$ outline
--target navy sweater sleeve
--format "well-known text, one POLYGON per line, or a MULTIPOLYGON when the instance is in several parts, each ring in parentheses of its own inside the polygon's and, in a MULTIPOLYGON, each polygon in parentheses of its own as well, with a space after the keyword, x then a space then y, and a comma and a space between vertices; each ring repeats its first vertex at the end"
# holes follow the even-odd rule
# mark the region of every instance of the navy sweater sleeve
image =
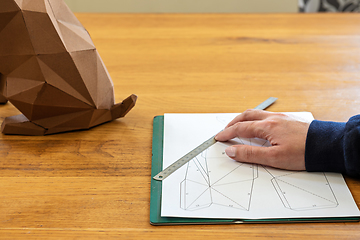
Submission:
POLYGON ((307 136, 305 154, 305 165, 307 171, 316 171, 337 172, 360 178, 360 115, 356 115, 349 119, 349 121, 345 123, 335 122, 330 122, 314 120, 310 125, 307 136))

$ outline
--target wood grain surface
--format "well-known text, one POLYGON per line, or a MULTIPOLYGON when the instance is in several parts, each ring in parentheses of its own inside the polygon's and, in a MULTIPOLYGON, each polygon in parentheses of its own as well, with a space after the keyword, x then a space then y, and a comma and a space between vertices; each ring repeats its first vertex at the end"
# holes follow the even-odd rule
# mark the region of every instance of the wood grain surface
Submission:
MULTIPOLYGON (((360 239, 360 223, 257 224, 247 225, 177 226, 155 227, 149 224, 150 178, 153 116, 169 113, 204 113, 241 112, 256 105, 271 96, 278 97, 278 101, 268 109, 274 111, 311 111, 316 119, 343 121, 360 112, 360 15, 354 14, 179 14, 76 14, 88 30, 113 79, 117 103, 134 92, 139 97, 136 107, 124 118, 97 127, 90 130, 38 137, 0 135, 0 239, 255 239, 360 239)), ((360 180, 345 177, 356 202, 360 206, 360 180)), ((9 103, 0 107, 0 119, 20 113, 9 103)))

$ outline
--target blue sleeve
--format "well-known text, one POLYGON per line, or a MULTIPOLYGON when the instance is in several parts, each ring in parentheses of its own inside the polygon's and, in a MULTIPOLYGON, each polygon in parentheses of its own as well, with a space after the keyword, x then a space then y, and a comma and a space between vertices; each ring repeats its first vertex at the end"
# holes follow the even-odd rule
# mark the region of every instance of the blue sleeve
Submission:
POLYGON ((306 170, 311 172, 316 171, 337 172, 354 177, 360 177, 360 115, 356 115, 349 119, 349 121, 345 123, 335 122, 330 122, 314 120, 310 125, 307 136, 305 154, 305 162, 306 170))

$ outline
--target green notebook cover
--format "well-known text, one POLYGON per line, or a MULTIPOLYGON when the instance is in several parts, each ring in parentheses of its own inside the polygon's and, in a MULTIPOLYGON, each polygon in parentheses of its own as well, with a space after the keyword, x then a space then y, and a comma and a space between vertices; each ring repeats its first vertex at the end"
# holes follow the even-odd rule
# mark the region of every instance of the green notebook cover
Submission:
POLYGON ((153 179, 153 177, 163 170, 162 168, 163 156, 163 144, 164 122, 164 116, 156 116, 153 121, 152 157, 151 182, 150 214, 150 223, 153 225, 171 225, 194 224, 223 224, 246 223, 281 223, 304 222, 347 222, 351 221, 355 222, 359 221, 360 217, 346 217, 324 218, 298 218, 282 219, 284 218, 276 219, 219 219, 189 218, 167 217, 161 217, 161 204, 162 186, 162 182, 153 179))

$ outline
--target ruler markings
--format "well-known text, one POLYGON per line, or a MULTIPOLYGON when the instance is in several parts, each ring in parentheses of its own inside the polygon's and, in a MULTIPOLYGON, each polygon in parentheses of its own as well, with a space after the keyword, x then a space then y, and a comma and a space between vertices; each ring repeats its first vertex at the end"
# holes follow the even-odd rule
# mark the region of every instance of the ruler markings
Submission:
MULTIPOLYGON (((163 180, 174 172, 180 168, 192 159, 211 146, 217 142, 215 138, 216 135, 215 135, 201 144, 191 151, 182 157, 165 169, 153 177, 156 180, 161 181, 163 180)), ((274 103, 277 99, 278 98, 270 97, 270 98, 266 100, 262 103, 253 109, 260 109, 264 110, 265 109, 274 103)))

